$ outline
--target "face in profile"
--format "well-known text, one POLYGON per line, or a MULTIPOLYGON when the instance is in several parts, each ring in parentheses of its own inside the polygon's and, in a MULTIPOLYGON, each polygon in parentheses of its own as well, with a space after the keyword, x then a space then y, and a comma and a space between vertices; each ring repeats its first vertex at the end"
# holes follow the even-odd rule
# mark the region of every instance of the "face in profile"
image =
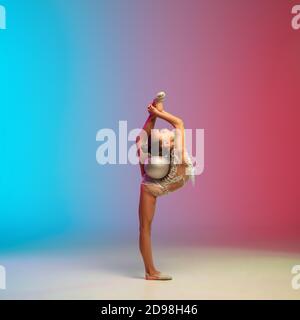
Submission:
POLYGON ((148 138, 148 152, 154 156, 157 155, 161 156, 164 155, 168 155, 170 151, 174 146, 174 132, 168 129, 162 129, 160 130, 154 130, 148 138))
POLYGON ((168 129, 161 129, 160 132, 160 137, 159 137, 162 148, 171 149, 174 147, 174 132, 168 129))

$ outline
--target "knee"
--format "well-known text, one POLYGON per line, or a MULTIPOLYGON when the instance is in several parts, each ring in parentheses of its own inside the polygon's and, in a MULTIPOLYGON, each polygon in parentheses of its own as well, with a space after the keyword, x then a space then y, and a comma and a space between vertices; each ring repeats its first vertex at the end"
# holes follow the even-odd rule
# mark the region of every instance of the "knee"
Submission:
POLYGON ((142 234, 150 234, 151 232, 151 223, 144 223, 140 224, 139 228, 139 232, 142 234))

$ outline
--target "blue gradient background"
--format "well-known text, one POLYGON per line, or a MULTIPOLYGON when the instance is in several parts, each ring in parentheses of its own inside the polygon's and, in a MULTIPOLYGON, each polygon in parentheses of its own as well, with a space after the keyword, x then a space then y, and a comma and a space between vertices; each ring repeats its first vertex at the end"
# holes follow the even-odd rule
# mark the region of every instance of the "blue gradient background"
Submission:
POLYGON ((1 95, 1 202, 0 247, 4 248, 27 243, 62 231, 70 227, 70 217, 68 209, 68 204, 63 194, 65 186, 61 183, 60 172, 62 165, 59 153, 61 146, 61 140, 66 134, 64 127, 65 115, 70 106, 71 49, 65 33, 62 19, 51 1, 42 2, 38 1, 2 1, 7 11, 7 30, 1 32, 0 50, 1 60, 1 75, 0 79, 1 95))
MULTIPOLYGON (((95 236, 98 240, 115 238, 120 230, 136 223, 136 219, 125 219, 124 208, 131 208, 136 199, 133 194, 128 198, 128 192, 122 192, 124 185, 119 182, 129 180, 129 187, 139 180, 138 171, 133 167, 126 171, 124 166, 100 167, 96 162, 95 155, 98 145, 95 140, 96 133, 99 129, 107 127, 118 130, 118 120, 126 119, 135 127, 142 125, 136 121, 140 117, 129 111, 131 98, 137 99, 131 82, 135 75, 127 59, 135 50, 120 31, 122 27, 122 9, 130 11, 125 2, 79 1, 10 1, 1 2, 7 9, 7 30, 1 33, 1 98, 2 102, 1 131, 2 139, 1 176, 1 204, 0 245, 2 249, 24 246, 34 243, 44 244, 61 236, 73 242, 77 239, 95 236), (120 224, 115 223, 118 219, 122 219, 120 224)), ((151 96, 160 86, 156 85, 146 89, 151 96)), ((143 97, 143 92, 138 92, 138 98, 143 97)), ((144 106, 146 102, 144 98, 140 105, 144 106)), ((128 35, 133 31, 129 25, 128 35)))
POLYGON ((164 90, 169 94, 168 105, 175 114, 182 115, 188 128, 205 128, 205 172, 198 180, 194 189, 189 185, 181 191, 181 197, 173 194, 161 199, 157 214, 159 223, 154 227, 154 239, 161 241, 189 241, 197 244, 208 242, 232 243, 239 245, 246 241, 253 244, 257 241, 282 244, 289 248, 299 244, 299 194, 296 179, 299 175, 298 161, 299 155, 294 146, 298 142, 299 94, 300 74, 299 70, 300 34, 290 28, 292 2, 286 1, 193 1, 167 1, 27 0, 1 0, 7 11, 7 30, 0 32, 1 151, 0 204, 0 250, 9 250, 22 247, 93 242, 136 241, 138 229, 137 206, 140 176, 137 166, 98 166, 95 157, 97 148, 96 133, 100 128, 112 128, 118 132, 118 120, 127 120, 129 129, 141 127, 146 116, 145 107, 156 91, 164 90), (278 155, 278 143, 283 153, 278 155))

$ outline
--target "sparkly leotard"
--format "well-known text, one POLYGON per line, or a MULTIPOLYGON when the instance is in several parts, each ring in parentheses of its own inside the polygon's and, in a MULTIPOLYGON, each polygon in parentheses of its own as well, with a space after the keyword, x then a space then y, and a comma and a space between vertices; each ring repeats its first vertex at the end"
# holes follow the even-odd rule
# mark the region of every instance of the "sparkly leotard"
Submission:
POLYGON ((179 162, 178 157, 175 153, 173 148, 170 153, 170 167, 169 171, 167 175, 161 179, 154 179, 150 177, 145 174, 143 175, 142 184, 146 189, 149 192, 153 195, 157 197, 158 196, 165 195, 178 189, 185 185, 186 182, 190 179, 194 179, 194 167, 191 159, 188 153, 185 151, 185 171, 183 174, 179 174, 178 171, 179 162))

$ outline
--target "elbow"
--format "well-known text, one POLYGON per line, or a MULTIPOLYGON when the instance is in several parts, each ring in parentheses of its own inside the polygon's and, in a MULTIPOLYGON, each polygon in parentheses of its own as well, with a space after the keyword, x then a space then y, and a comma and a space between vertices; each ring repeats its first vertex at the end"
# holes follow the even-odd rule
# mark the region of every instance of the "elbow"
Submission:
POLYGON ((136 146, 138 150, 140 149, 141 139, 141 137, 139 136, 137 136, 135 142, 136 146))
POLYGON ((176 122, 175 127, 177 128, 181 128, 179 129, 184 128, 184 123, 182 119, 178 118, 178 120, 176 122))

